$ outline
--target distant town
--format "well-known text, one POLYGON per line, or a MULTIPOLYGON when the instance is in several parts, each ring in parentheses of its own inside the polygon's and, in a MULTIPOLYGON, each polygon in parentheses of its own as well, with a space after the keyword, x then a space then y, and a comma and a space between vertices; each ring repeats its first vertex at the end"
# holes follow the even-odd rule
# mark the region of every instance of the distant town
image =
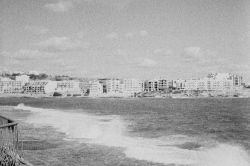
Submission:
POLYGON ((80 97, 161 97, 178 98, 201 97, 250 97, 250 87, 246 85, 242 82, 242 77, 238 75, 229 73, 218 73, 208 74, 205 78, 181 79, 171 80, 161 77, 148 80, 144 80, 133 78, 124 78, 120 79, 108 78, 95 79, 71 77, 65 75, 61 75, 52 76, 45 73, 40 73, 36 71, 31 71, 25 72, 19 71, 1 70, 0 75, 0 96, 6 96, 10 95, 36 97, 54 97, 58 96, 63 97, 73 97, 71 96, 80 97))

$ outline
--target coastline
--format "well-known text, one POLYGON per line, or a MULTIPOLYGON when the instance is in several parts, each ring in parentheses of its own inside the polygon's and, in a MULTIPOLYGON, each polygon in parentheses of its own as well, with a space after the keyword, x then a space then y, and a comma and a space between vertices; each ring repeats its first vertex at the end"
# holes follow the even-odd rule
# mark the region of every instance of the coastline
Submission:
POLYGON ((98 98, 157 98, 161 99, 164 98, 180 99, 201 98, 250 98, 250 89, 244 89, 246 90, 234 91, 228 91, 208 92, 195 92, 189 91, 177 93, 169 93, 151 92, 147 92, 141 93, 134 97, 122 93, 112 94, 105 94, 95 95, 83 96, 85 95, 77 96, 65 96, 67 95, 59 96, 53 96, 53 94, 32 94, 16 93, 10 94, 12 93, 0 93, 0 98, 51 98, 93 98, 91 99, 98 98))

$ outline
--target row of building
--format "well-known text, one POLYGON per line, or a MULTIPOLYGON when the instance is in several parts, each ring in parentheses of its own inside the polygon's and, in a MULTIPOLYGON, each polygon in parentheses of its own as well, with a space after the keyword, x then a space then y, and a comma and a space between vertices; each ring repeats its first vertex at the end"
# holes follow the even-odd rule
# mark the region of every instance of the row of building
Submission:
POLYGON ((22 76, 17 76, 16 75, 15 80, 13 80, 7 77, 0 77, 0 93, 16 93, 37 94, 49 94, 54 92, 69 93, 85 93, 87 88, 87 83, 78 81, 55 81, 47 80, 31 81, 27 75, 20 75, 22 76))
POLYGON ((234 75, 230 73, 217 73, 215 74, 209 74, 207 77, 199 79, 195 79, 179 80, 181 79, 173 80, 168 80, 165 78, 159 78, 145 81, 133 78, 125 79, 102 79, 92 81, 89 83, 90 87, 90 94, 111 93, 129 93, 134 94, 132 93, 146 92, 161 91, 165 91, 169 89, 188 90, 195 90, 214 91, 229 90, 233 90, 238 89, 242 87, 242 76, 234 75))
POLYGON ((242 87, 242 77, 240 76, 229 73, 218 73, 214 74, 209 74, 207 77, 199 79, 178 80, 176 80, 174 81, 174 85, 177 89, 188 90, 206 90, 210 91, 217 90, 233 90, 238 89, 242 87))
POLYGON ((88 82, 83 82, 75 80, 54 81, 48 80, 31 81, 27 75, 16 76, 14 81, 6 77, 0 77, 0 93, 29 93, 40 94, 38 93, 46 94, 55 92, 70 93, 89 93, 90 95, 111 94, 123 93, 124 94, 132 95, 136 93, 144 92, 165 91, 169 89, 190 90, 204 90, 208 91, 223 90, 234 90, 240 88, 242 84, 242 76, 234 75, 230 73, 218 73, 214 74, 209 74, 207 77, 199 79, 173 80, 169 80, 165 78, 160 78, 149 80, 142 80, 133 78, 121 79, 100 79, 92 80, 88 82))

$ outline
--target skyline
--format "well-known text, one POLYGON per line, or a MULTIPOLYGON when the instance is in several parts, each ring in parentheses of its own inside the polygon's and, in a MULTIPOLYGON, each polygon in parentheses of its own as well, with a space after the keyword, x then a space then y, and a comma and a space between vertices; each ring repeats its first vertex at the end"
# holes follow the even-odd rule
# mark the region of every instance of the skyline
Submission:
POLYGON ((2 0, 0 5, 1 37, 0 53, 1 68, 10 68, 14 70, 35 70, 48 73, 52 75, 63 74, 82 77, 127 77, 144 78, 165 77, 170 79, 199 77, 203 77, 208 73, 233 73, 243 76, 245 82, 250 82, 250 34, 250 24, 249 20, 250 10, 250 3, 246 0, 235 1, 229 0, 214 1, 210 0, 194 0, 189 2, 180 0, 104 0, 47 0, 41 1, 27 0, 23 1, 13 0, 2 0))

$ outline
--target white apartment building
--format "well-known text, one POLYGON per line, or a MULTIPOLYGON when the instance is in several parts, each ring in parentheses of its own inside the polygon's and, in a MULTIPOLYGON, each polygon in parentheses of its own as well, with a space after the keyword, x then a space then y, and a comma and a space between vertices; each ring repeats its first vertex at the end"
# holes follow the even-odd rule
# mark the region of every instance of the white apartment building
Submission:
POLYGON ((228 73, 218 73, 214 74, 210 74, 208 77, 200 79, 192 79, 186 80, 184 84, 185 84, 184 90, 232 90, 241 87, 242 81, 242 77, 228 73))
POLYGON ((127 78, 122 80, 123 84, 124 85, 120 85, 123 86, 123 92, 125 93, 129 93, 133 94, 135 93, 142 92, 144 88, 144 82, 141 80, 133 78, 127 78))
POLYGON ((22 82, 20 81, 0 81, 0 93, 21 93, 22 91, 22 82))
POLYGON ((97 80, 92 80, 94 81, 90 81, 89 84, 90 95, 96 95, 104 93, 103 92, 103 84, 101 83, 97 80))
POLYGON ((106 83, 107 93, 121 93, 123 90, 124 86, 122 84, 121 80, 117 79, 110 79, 106 80, 106 83))
POLYGON ((81 82, 75 81, 56 81, 56 87, 55 91, 58 92, 65 92, 70 93, 74 92, 77 93, 81 92, 80 83, 81 82))
POLYGON ((24 86, 26 82, 27 84, 30 80, 30 77, 26 75, 22 75, 20 76, 16 76, 15 79, 17 81, 21 81, 22 82, 22 86, 24 86))
POLYGON ((172 85, 173 87, 173 82, 171 80, 167 80, 166 78, 159 77, 161 78, 157 78, 150 80, 148 80, 144 82, 144 91, 150 92, 153 91, 163 91, 170 88, 172 85))
POLYGON ((25 84, 23 88, 24 89, 24 93, 35 94, 46 94, 50 93, 55 92, 57 87, 57 83, 56 81, 52 81, 48 80, 48 81, 43 80, 41 81, 31 81, 25 84))
POLYGON ((233 88, 233 81, 231 80, 220 80, 208 78, 205 78, 201 79, 194 79, 186 80, 185 85, 184 91, 185 90, 232 90, 233 88))
POLYGON ((23 88, 24 89, 24 93, 29 93, 34 94, 32 93, 39 94, 46 94, 54 92, 69 93, 81 93, 80 85, 79 87, 80 82, 72 81, 54 81, 46 80, 42 80, 40 81, 31 81, 25 84, 23 88))
POLYGON ((184 88, 185 90, 186 80, 178 79, 177 80, 173 80, 172 86, 177 89, 183 90, 184 88))
POLYGON ((234 74, 228 73, 217 73, 213 74, 210 74, 207 76, 215 79, 218 80, 233 80, 233 86, 241 86, 242 84, 242 77, 234 74))
POLYGON ((6 77, 0 77, 0 93, 20 93, 24 90, 23 89, 24 84, 28 82, 29 80, 30 79, 25 76, 17 76, 15 80, 11 80, 10 78, 6 77))
POLYGON ((79 86, 82 92, 85 93, 86 93, 89 88, 89 82, 87 81, 82 81, 84 82, 79 82, 79 86))
POLYGON ((200 87, 204 86, 202 81, 200 80, 202 79, 189 79, 185 81, 185 88, 183 89, 188 90, 199 90, 200 88, 200 87))

